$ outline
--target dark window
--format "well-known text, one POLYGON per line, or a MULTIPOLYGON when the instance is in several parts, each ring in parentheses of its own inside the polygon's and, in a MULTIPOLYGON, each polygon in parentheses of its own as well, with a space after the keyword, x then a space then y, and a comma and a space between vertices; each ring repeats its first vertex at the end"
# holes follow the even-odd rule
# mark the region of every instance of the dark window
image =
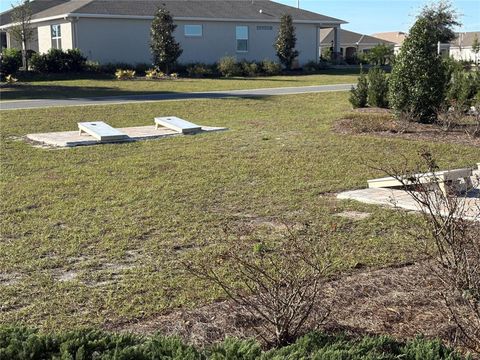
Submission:
POLYGON ((51 32, 52 48, 57 49, 62 49, 61 38, 61 26, 59 25, 51 25, 51 32))
POLYGON ((236 51, 239 52, 248 52, 248 41, 249 35, 248 26, 236 26, 236 51))

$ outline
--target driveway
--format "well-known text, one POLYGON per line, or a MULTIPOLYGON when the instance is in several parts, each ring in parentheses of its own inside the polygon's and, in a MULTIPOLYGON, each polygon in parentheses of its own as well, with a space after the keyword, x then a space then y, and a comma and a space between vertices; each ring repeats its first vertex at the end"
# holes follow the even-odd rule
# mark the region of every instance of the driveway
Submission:
POLYGON ((6 110, 29 109, 54 107, 98 105, 120 104, 176 100, 207 99, 213 99, 233 97, 256 97, 286 95, 339 91, 346 91, 350 90, 353 84, 336 84, 334 85, 308 86, 300 87, 288 87, 257 89, 222 91, 182 93, 163 93, 143 95, 134 95, 103 97, 81 98, 51 99, 16 100, 8 101, 0 101, 0 110, 6 110))

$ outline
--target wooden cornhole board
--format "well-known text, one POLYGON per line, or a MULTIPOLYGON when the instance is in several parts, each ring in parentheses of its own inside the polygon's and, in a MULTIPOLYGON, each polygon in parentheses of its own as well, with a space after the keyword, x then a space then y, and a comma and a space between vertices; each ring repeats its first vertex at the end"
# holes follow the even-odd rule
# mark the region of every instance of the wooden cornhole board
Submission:
POLYGON ((171 116, 167 117, 158 117, 154 119, 157 130, 159 126, 162 126, 183 134, 191 134, 199 132, 202 130, 201 126, 192 123, 177 117, 171 116))
POLYGON ((87 133, 96 139, 102 142, 114 141, 118 141, 128 139, 127 135, 105 123, 100 121, 96 122, 86 122, 78 123, 78 126, 80 135, 83 133, 87 133))
POLYGON ((463 192, 473 189, 473 186, 471 178, 473 174, 472 169, 458 169, 454 170, 441 171, 434 173, 428 173, 411 175, 415 178, 415 181, 407 180, 412 176, 405 177, 404 184, 396 178, 390 177, 368 180, 368 188, 395 188, 402 187, 405 185, 412 185, 418 181, 419 183, 428 185, 429 184, 437 184, 441 191, 447 196, 447 188, 451 188, 456 192, 460 191, 463 192), (463 179, 463 184, 459 181, 463 179))

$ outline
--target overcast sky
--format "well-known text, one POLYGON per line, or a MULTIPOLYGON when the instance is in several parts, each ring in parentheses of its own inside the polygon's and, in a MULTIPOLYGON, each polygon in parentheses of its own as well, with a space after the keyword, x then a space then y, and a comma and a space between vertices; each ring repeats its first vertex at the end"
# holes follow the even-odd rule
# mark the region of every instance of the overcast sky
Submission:
MULTIPOLYGON (((300 4, 301 8, 320 13, 329 16, 336 17, 349 22, 344 28, 350 30, 362 33, 369 34, 377 32, 392 31, 407 31, 411 25, 415 15, 426 2, 425 0, 300 0, 300 4)), ((458 31, 480 31, 480 0, 457 0, 452 2, 454 6, 462 16, 460 21, 464 24, 458 31)), ((9 9, 12 3, 17 3, 17 0, 0 0, 0 10, 3 11, 9 9)), ((293 6, 297 6, 297 0, 275 0, 278 2, 293 6)))

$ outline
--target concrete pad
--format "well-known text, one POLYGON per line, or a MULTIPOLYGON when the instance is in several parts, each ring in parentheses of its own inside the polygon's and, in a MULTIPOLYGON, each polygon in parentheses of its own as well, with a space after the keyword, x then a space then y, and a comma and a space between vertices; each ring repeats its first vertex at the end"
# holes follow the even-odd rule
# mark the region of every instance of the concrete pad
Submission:
MULTIPOLYGON (((387 207, 398 208, 418 212, 423 210, 406 191, 393 189, 381 188, 369 188, 367 189, 356 190, 343 192, 337 195, 337 199, 348 200, 353 200, 368 204, 387 206, 387 207)), ((480 199, 478 195, 471 197, 460 197, 459 201, 465 205, 460 207, 465 209, 464 219, 474 221, 480 221, 480 199)), ((440 214, 445 215, 447 214, 446 209, 440 209, 440 214)))
MULTIPOLYGON (((26 135, 27 139, 35 143, 51 147, 69 148, 70 147, 95 145, 104 143, 87 134, 80 135, 78 131, 67 131, 65 132, 60 132, 33 134, 26 135)), ((127 137, 115 142, 128 142, 159 139, 174 136, 184 136, 174 130, 163 128, 156 129, 154 125, 150 126, 132 127, 117 129, 121 132, 127 136, 127 137)), ((226 129, 228 128, 203 126, 198 134, 212 132, 228 130, 226 129)))

